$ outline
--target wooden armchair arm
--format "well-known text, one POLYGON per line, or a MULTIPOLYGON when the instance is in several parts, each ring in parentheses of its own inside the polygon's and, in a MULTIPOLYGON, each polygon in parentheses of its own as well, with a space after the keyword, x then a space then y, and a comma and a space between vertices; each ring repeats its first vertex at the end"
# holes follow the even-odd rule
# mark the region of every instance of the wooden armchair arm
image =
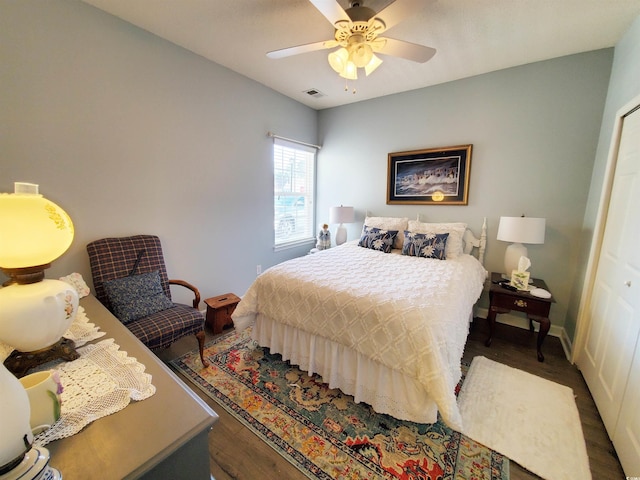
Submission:
POLYGON ((199 290, 193 285, 185 281, 176 279, 170 279, 169 282, 170 285, 179 285, 185 287, 193 292, 195 297, 193 301, 193 307, 197 309, 199 305, 201 299, 199 290))

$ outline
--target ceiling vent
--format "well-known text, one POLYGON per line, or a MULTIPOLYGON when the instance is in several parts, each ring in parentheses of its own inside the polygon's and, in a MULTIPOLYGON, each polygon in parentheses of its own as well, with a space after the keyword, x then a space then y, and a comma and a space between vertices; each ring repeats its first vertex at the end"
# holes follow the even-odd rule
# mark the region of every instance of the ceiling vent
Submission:
POLYGON ((326 95, 317 89, 313 88, 310 89, 305 91, 306 94, 315 98, 320 98, 326 96, 326 95))

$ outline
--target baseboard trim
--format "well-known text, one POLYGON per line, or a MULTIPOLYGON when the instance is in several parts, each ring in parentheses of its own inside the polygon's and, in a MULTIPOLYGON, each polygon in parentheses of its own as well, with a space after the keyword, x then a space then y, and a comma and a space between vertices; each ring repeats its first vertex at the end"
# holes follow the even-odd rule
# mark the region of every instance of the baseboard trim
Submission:
MULTIPOLYGON (((549 335, 559 338, 566 357, 570 362, 572 347, 572 343, 568 336, 566 330, 562 327, 551 324, 549 335)), ((529 322, 527 318, 514 315, 510 313, 501 314, 496 318, 497 323, 504 324, 527 330, 529 330, 529 322)), ((486 319, 488 314, 488 308, 476 308, 475 312, 476 312, 475 316, 486 319)), ((534 328, 536 332, 539 330, 539 324, 534 321, 534 328)))
POLYGON ((560 338, 561 344, 565 353, 566 358, 568 359, 570 363, 573 363, 571 359, 572 359, 572 348, 573 350, 572 342, 564 328, 562 328, 560 338))

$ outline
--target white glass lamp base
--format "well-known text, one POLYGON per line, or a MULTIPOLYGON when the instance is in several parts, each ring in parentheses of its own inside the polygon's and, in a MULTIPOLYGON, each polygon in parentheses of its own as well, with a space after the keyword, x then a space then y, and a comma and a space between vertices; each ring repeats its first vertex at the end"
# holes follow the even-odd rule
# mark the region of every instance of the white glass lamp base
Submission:
POLYGON ((57 280, 42 280, 42 281, 26 285, 14 284, 0 289, 0 339, 20 351, 29 352, 36 351, 51 346, 59 340, 73 322, 77 312, 79 301, 78 295, 75 289, 65 282, 57 280))
POLYGON ((504 261, 505 269, 505 274, 509 279, 513 270, 518 270, 518 266, 519 262, 521 256, 528 257, 528 250, 523 244, 519 243, 513 243, 506 248, 504 261))
POLYGON ((343 224, 340 224, 336 232, 335 239, 336 245, 340 245, 345 243, 347 239, 347 231, 343 224))

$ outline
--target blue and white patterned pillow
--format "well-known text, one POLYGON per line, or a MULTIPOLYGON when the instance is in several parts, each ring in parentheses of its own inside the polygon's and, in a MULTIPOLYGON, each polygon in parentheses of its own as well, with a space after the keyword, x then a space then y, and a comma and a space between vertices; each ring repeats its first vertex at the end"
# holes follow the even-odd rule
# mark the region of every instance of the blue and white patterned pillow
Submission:
POLYGON ((392 249, 394 241, 399 231, 389 230, 385 230, 378 228, 365 226, 358 245, 367 248, 384 252, 385 253, 390 253, 392 249))
POLYGON ((118 278, 104 282, 104 289, 112 308, 114 315, 124 324, 175 306, 163 291, 158 270, 147 273, 118 278))
POLYGON ((408 231, 404 231, 404 242, 402 252, 403 255, 413 256, 443 260, 446 260, 445 252, 446 244, 449 233, 440 234, 430 233, 425 234, 412 232, 408 231))

